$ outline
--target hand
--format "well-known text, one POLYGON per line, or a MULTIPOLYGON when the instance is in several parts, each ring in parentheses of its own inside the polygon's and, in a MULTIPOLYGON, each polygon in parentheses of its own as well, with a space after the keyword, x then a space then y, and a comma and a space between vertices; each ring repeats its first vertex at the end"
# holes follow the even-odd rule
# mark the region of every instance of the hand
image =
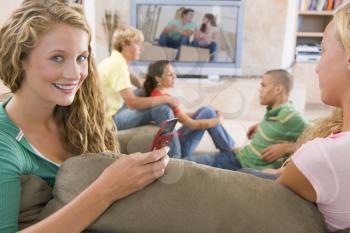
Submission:
POLYGON ((218 110, 214 111, 216 112, 217 117, 220 124, 222 124, 222 123, 224 119, 222 112, 221 112, 218 110))
POLYGON ((170 96, 166 96, 168 97, 167 103, 172 107, 178 107, 180 103, 178 99, 174 97, 170 96))
POLYGON ((179 32, 179 29, 178 28, 175 24, 171 26, 172 31, 179 32))
POLYGON ((100 182, 101 188, 105 189, 107 198, 111 203, 117 200, 125 197, 143 188, 154 181, 156 179, 162 176, 169 161, 167 153, 169 150, 168 146, 157 150, 146 153, 136 153, 128 155, 125 155, 118 159, 112 164, 104 170, 104 171, 96 181, 96 182, 100 182))
POLYGON ((262 159, 268 162, 273 162, 286 155, 287 154, 286 147, 289 145, 285 143, 281 143, 283 144, 275 144, 270 146, 266 148, 262 151, 262 159))
POLYGON ((258 128, 259 124, 260 123, 258 123, 254 125, 249 128, 247 132, 247 138, 250 139, 251 139, 256 132, 258 128))
POLYGON ((210 37, 206 34, 204 34, 202 40, 208 43, 209 43, 210 39, 210 37))

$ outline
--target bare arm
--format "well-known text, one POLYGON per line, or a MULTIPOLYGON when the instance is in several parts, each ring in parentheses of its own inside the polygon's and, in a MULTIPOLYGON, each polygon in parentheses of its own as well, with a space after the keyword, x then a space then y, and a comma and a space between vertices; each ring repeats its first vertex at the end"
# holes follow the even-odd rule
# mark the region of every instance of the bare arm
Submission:
POLYGON ((198 41, 199 40, 203 39, 201 38, 201 34, 200 30, 196 30, 194 33, 194 35, 193 39, 198 41))
POLYGON ((314 202, 316 201, 316 193, 310 182, 308 180, 299 170, 295 165, 293 161, 291 160, 284 169, 281 175, 277 180, 277 182, 287 187, 300 196, 309 201, 314 202))
POLYGON ((77 197, 61 209, 42 221, 22 231, 24 233, 38 233, 43 232, 58 233, 65 232, 70 233, 81 232, 106 210, 110 204, 130 194, 143 188, 164 174, 164 170, 168 163, 169 158, 166 154, 168 149, 162 148, 162 149, 148 153, 143 154, 139 153, 124 156, 117 160, 104 171, 99 178, 77 197))
POLYGON ((162 32, 163 33, 167 34, 172 31, 171 28, 165 27, 162 32))
POLYGON ((273 162, 286 155, 290 155, 291 154, 297 149, 297 144, 295 143, 281 143, 279 144, 274 144, 266 148, 262 151, 262 159, 268 162, 273 162))
POLYGON ((218 117, 210 119, 203 119, 195 120, 190 117, 187 113, 181 112, 179 113, 177 113, 176 116, 182 124, 183 124, 192 130, 200 129, 204 129, 211 128, 221 123, 221 121, 220 117, 218 117))
POLYGON ((189 37, 195 32, 193 30, 189 29, 185 31, 181 30, 174 24, 175 25, 170 26, 172 27, 168 29, 170 33, 170 31, 172 31, 176 32, 182 35, 182 36, 189 37))
POLYGON ((217 40, 219 36, 219 33, 216 29, 212 35, 211 40, 212 41, 216 41, 217 40))
POLYGON ((130 76, 130 80, 133 85, 138 88, 142 88, 142 84, 140 80, 139 79, 136 74, 132 74, 131 72, 130 76))
POLYGON ((124 100, 127 106, 132 109, 143 109, 152 107, 163 104, 168 104, 174 107, 176 107, 180 104, 176 98, 169 96, 146 97, 141 97, 135 96, 131 89, 129 88, 125 88, 127 89, 124 89, 119 92, 124 100))
POLYGON ((250 139, 251 139, 256 132, 258 128, 259 124, 260 123, 257 123, 253 125, 248 129, 247 134, 247 138, 250 139))
POLYGON ((191 29, 184 31, 178 30, 178 31, 182 36, 189 37, 193 34, 193 30, 189 30, 191 29))

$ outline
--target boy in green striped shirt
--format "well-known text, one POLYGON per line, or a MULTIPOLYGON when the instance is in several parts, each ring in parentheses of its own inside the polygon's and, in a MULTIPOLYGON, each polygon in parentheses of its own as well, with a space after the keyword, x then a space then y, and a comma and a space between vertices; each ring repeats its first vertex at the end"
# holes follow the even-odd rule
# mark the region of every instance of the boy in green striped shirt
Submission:
POLYGON ((295 150, 295 143, 307 125, 307 121, 297 112, 288 100, 288 96, 292 86, 292 76, 285 70, 279 69, 277 70, 271 70, 267 72, 262 76, 259 94, 260 104, 267 106, 267 110, 263 119, 257 124, 253 126, 248 130, 247 135, 251 142, 247 145, 232 152, 219 152, 221 154, 205 156, 192 156, 185 158, 200 163, 216 167, 233 170, 238 170, 242 168, 250 168, 258 170, 262 170, 268 168, 279 168, 282 164, 287 156, 295 150))

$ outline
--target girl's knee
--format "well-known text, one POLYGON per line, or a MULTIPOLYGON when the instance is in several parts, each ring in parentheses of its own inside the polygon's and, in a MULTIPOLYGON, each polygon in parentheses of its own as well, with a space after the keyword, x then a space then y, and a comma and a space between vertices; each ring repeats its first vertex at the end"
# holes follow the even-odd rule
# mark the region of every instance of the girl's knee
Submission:
POLYGON ((199 109, 201 116, 202 114, 209 118, 213 118, 217 116, 216 112, 213 108, 208 106, 203 106, 205 107, 202 107, 199 109))
POLYGON ((169 117, 169 119, 172 118, 174 118, 174 114, 172 109, 169 105, 165 104, 161 105, 157 106, 159 107, 155 107, 158 109, 158 113, 161 114, 165 115, 169 117))

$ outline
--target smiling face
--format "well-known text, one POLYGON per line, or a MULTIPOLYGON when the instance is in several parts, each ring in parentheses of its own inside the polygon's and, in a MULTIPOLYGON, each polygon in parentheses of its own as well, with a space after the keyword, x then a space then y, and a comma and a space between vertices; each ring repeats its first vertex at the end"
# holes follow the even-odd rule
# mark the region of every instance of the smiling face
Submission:
POLYGON ((169 64, 167 64, 164 68, 164 70, 162 75, 159 79, 159 77, 156 77, 157 80, 159 84, 159 87, 164 88, 170 88, 174 87, 175 83, 176 75, 173 66, 169 64))
POLYGON ((68 106, 72 103, 78 89, 87 76, 88 72, 88 46, 89 40, 88 35, 84 30, 62 24, 57 24, 50 30, 40 38, 40 40, 36 47, 32 49, 28 55, 22 62, 24 73, 24 78, 20 88, 18 91, 23 93, 28 98, 33 98, 54 105, 68 106))
POLYGON ((188 23, 192 22, 192 21, 194 14, 192 11, 189 11, 187 14, 183 15, 183 18, 184 22, 188 23))
POLYGON ((342 106, 344 101, 350 99, 349 90, 350 82, 350 78, 349 65, 350 67, 349 57, 346 53, 345 49, 338 40, 334 21, 330 21, 332 22, 326 27, 321 45, 322 51, 322 55, 320 60, 316 68, 317 73, 319 78, 319 85, 321 92, 321 97, 323 102, 329 105, 334 106, 342 106))

